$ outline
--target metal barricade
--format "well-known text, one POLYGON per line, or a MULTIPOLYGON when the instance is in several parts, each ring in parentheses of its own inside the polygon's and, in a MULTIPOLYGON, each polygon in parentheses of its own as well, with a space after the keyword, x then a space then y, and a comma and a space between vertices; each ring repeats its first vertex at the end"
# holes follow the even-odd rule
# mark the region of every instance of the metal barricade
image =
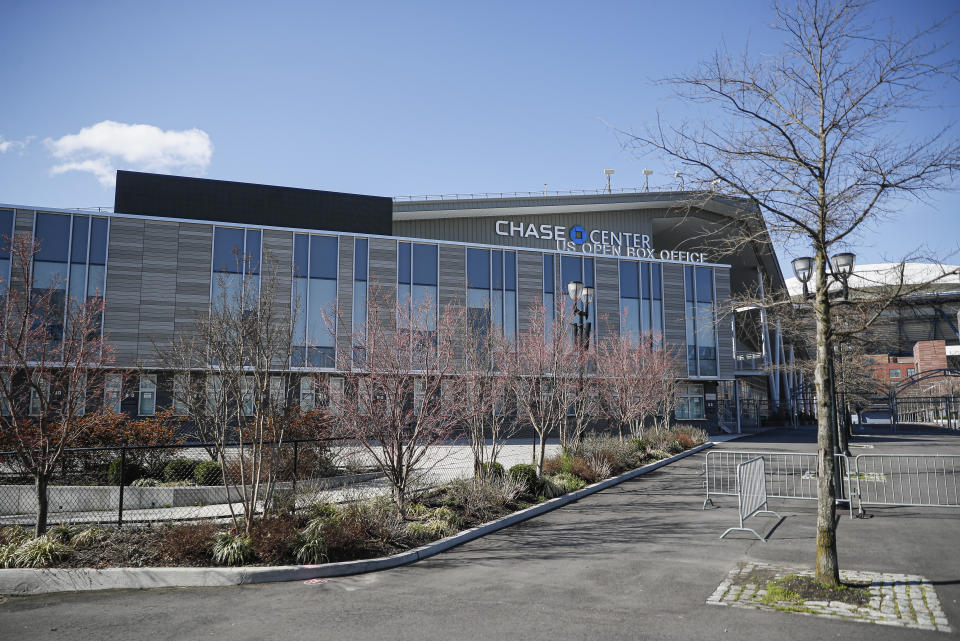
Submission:
MULTIPOLYGON (((766 493, 769 498, 784 499, 817 500, 818 457, 817 453, 758 451, 712 450, 706 453, 705 482, 706 495, 703 508, 709 503, 713 504, 712 496, 737 496, 736 471, 738 465, 756 457, 763 457, 766 493)), ((836 497, 837 502, 848 503, 848 509, 852 519, 851 488, 849 458, 838 453, 835 457, 836 497)))
POLYGON ((859 505, 909 506, 924 507, 960 507, 960 455, 922 455, 867 454, 855 456, 856 493, 859 505))
POLYGON ((730 527, 720 536, 721 540, 732 531, 744 531, 751 532, 763 542, 767 540, 752 528, 744 527, 744 523, 747 519, 756 514, 771 514, 780 518, 779 514, 768 509, 768 498, 766 490, 766 478, 764 460, 761 455, 737 465, 736 470, 736 478, 738 502, 739 527, 730 527))

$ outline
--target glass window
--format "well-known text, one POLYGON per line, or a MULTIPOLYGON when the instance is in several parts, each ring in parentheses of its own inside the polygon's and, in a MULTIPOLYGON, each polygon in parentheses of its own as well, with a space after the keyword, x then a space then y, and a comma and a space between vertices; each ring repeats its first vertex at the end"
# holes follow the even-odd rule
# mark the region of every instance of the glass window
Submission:
POLYGON ((637 263, 630 261, 619 261, 620 292, 621 298, 630 298, 639 299, 639 285, 637 263))
POLYGON ((505 289, 509 291, 516 291, 516 254, 513 252, 504 252, 504 273, 505 289))
POLYGON ((108 219, 100 217, 92 217, 89 252, 89 263, 99 265, 105 265, 107 254, 108 219))
MULTIPOLYGON (((545 254, 543 256, 543 289, 544 293, 554 293, 555 288, 554 277, 554 259, 553 255, 545 254)), ((552 310, 552 303, 550 307, 552 310)))
POLYGON ((117 413, 121 413, 122 385, 122 376, 119 374, 111 374, 109 373, 105 375, 104 395, 104 408, 117 413))
POLYGON ((467 248, 467 288, 490 289, 490 254, 489 250, 467 248))
POLYGON ((35 260, 67 262, 68 257, 70 235, 71 215, 66 215, 43 213, 36 213, 36 238, 39 245, 35 260))
POLYGON ((338 238, 330 236, 314 236, 310 237, 310 277, 336 280, 338 264, 338 238))
POLYGON ((214 233, 213 268, 215 272, 241 273, 244 253, 244 230, 240 228, 216 227, 214 233))
POLYGON ((138 395, 138 414, 142 416, 154 415, 156 408, 156 375, 140 375, 138 395))
POLYGON ((246 235, 245 254, 244 267, 247 274, 260 274, 261 252, 261 246, 262 234, 260 230, 246 229, 246 235))
POLYGON ((902 375, 901 369, 891 369, 889 374, 890 378, 894 378, 898 379, 901 378, 901 373, 902 375))
POLYGON ((269 402, 274 412, 279 412, 285 405, 286 398, 284 380, 282 376, 271 376, 269 384, 269 402))
POLYGON ((175 415, 180 416, 186 416, 189 412, 189 375, 183 374, 178 374, 173 377, 173 410, 175 415))
POLYGON ((309 238, 307 234, 296 234, 294 242, 294 277, 306 277, 308 270, 308 254, 309 238))
POLYGON ((576 281, 583 282, 583 269, 581 257, 575 256, 561 256, 561 291, 559 294, 565 296, 566 292, 566 287, 569 282, 576 281))
POLYGON ((367 281, 368 277, 368 239, 364 238, 355 238, 354 257, 354 281, 367 281))
POLYGON ((696 376, 716 376, 718 371, 716 341, 716 320, 713 299, 713 268, 684 266, 686 334, 687 348, 688 374, 696 376))
POLYGON ((306 412, 314 410, 316 407, 315 382, 313 376, 305 376, 300 379, 300 406, 302 411, 306 412))
POLYGON ((398 242, 398 283, 409 284, 411 275, 411 244, 408 242, 398 242))
POLYGON ((438 279, 438 247, 435 245, 418 244, 413 244, 413 264, 412 268, 413 284, 418 285, 437 285, 438 279))
POLYGON ((71 248, 71 263, 87 263, 87 254, 89 227, 89 218, 85 216, 73 216, 73 224, 71 248))
POLYGON ((10 241, 13 236, 13 231, 14 211, 6 209, 0 209, 0 259, 10 259, 10 241))
POLYGON ((493 250, 491 253, 491 288, 499 290, 503 289, 503 252, 500 250, 493 250))

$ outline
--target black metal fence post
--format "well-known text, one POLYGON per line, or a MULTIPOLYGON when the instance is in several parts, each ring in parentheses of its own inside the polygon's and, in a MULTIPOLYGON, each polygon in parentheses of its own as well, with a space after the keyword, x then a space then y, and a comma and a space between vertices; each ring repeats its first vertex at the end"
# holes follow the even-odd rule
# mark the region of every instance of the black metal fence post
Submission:
POLYGON ((292 490, 294 505, 294 510, 296 506, 296 492, 298 473, 298 469, 299 441, 295 440, 293 442, 293 469, 292 490))
POLYGON ((126 447, 125 445, 121 447, 119 486, 118 516, 117 525, 118 529, 122 528, 123 522, 123 505, 124 495, 125 475, 126 453, 126 447))

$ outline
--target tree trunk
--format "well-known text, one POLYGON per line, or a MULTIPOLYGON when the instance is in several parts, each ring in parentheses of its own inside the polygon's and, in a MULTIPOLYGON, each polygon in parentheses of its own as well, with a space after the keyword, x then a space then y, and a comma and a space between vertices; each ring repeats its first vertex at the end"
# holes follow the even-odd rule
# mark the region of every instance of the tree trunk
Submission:
POLYGON ((538 476, 541 476, 545 457, 545 450, 546 438, 547 434, 545 429, 539 435, 539 453, 537 459, 537 472, 538 476))
POLYGON ((39 473, 35 475, 35 483, 37 503, 36 522, 34 534, 37 538, 44 534, 47 528, 48 508, 48 493, 47 489, 48 483, 48 476, 44 473, 39 473))
POLYGON ((830 376, 831 341, 830 330, 831 317, 825 265, 826 259, 824 251, 818 248, 816 258, 817 285, 815 305, 817 358, 814 378, 817 400, 818 442, 818 503, 817 507, 816 580, 830 586, 839 586, 839 573, 836 540, 836 515, 834 473, 834 457, 835 441, 834 426, 831 419, 833 400, 831 393, 830 376))

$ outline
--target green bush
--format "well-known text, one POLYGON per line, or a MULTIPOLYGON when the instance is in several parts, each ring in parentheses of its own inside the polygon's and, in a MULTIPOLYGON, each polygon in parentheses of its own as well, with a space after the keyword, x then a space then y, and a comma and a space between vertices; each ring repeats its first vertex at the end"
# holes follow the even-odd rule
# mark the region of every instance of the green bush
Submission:
POLYGON ((168 483, 194 479, 194 471, 198 466, 200 462, 195 460, 184 458, 176 458, 167 463, 163 471, 163 480, 168 483))
MULTIPOLYGON (((129 485, 145 475, 144 469, 137 463, 128 459, 124 465, 123 476, 123 481, 124 485, 129 485)), ((118 458, 110 463, 108 470, 108 483, 111 485, 120 485, 121 465, 122 459, 118 458)))
POLYGON ((478 474, 484 478, 502 478, 505 473, 504 467, 499 462, 489 462, 481 464, 478 474))
POLYGON ((250 539, 240 535, 235 535, 229 532, 221 532, 216 535, 213 547, 213 558, 216 563, 227 565, 242 565, 253 556, 250 539))
POLYGON ((510 477, 522 485, 524 491, 532 494, 538 492, 539 480, 536 469, 533 465, 525 464, 518 464, 513 466, 509 470, 510 477))
POLYGON ((194 479, 198 486, 213 486, 222 484, 223 480, 222 470, 219 463, 215 461, 205 461, 197 465, 194 471, 194 479))
POLYGON ((636 438, 632 438, 629 442, 630 446, 639 454, 642 455, 646 452, 648 448, 648 444, 646 440, 636 438))
POLYGON ((549 477, 549 480, 563 491, 562 493, 568 493, 582 489, 587 486, 586 481, 572 474, 562 473, 549 477))
POLYGON ((45 567, 53 564, 69 555, 72 551, 69 545, 47 535, 27 540, 18 545, 9 555, 10 559, 4 559, 6 567, 27 568, 45 567))
POLYGON ((306 564, 318 564, 325 563, 328 559, 326 545, 323 534, 324 527, 328 519, 320 517, 311 520, 305 528, 298 534, 296 544, 296 558, 299 563, 306 564))

